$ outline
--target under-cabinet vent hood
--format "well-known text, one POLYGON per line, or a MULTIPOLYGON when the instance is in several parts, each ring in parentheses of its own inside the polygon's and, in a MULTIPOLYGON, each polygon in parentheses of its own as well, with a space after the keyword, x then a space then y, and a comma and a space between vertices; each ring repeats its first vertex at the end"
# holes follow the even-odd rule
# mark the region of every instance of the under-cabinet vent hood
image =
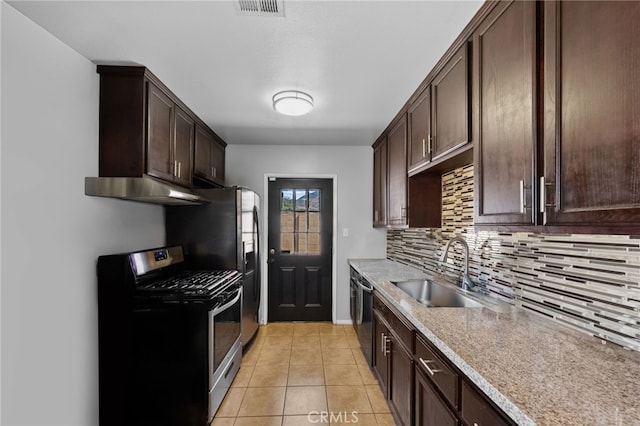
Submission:
POLYGON ((209 202, 209 200, 180 187, 145 176, 146 177, 85 177, 85 195, 113 198, 154 204, 167 205, 183 205, 204 204, 209 202))
POLYGON ((284 9, 283 0, 236 0, 235 5, 237 15, 244 16, 283 17, 284 17, 284 9))

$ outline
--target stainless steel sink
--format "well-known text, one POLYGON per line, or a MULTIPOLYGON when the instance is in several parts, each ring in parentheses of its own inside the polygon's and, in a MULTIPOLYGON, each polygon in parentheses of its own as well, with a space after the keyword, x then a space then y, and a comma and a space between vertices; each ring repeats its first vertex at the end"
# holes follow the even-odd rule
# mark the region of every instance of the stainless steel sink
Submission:
POLYGON ((483 307, 484 305, 461 294, 455 290, 428 280, 410 280, 406 281, 392 281, 392 283, 422 304, 429 307, 483 307))

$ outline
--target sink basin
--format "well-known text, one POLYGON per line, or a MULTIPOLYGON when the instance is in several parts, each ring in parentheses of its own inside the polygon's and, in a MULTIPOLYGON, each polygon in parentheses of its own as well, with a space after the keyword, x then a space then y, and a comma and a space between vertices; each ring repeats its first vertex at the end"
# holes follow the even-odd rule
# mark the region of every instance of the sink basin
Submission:
POLYGON ((403 291, 408 294, 422 304, 429 307, 483 307, 484 305, 461 294, 455 290, 428 280, 410 280, 406 281, 393 281, 391 282, 403 291))

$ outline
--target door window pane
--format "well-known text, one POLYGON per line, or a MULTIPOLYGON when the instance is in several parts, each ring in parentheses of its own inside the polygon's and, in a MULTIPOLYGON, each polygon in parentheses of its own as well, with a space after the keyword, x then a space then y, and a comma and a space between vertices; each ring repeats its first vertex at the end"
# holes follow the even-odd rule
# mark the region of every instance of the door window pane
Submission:
POLYGON ((318 189, 309 189, 309 211, 320 211, 320 190, 318 189))
POLYGON ((296 212, 296 218, 295 231, 298 232, 305 232, 305 234, 308 230, 307 221, 307 212, 296 212))
POLYGON ((309 233, 308 236, 308 254, 313 255, 319 255, 320 253, 320 234, 318 233, 309 233))
POLYGON ((296 254, 306 254, 307 252, 307 234, 305 233, 298 233, 300 234, 296 234, 296 254))
POLYGON ((283 233, 287 233, 294 232, 294 214, 292 211, 286 212, 288 211, 282 211, 281 214, 281 232, 283 233))
POLYGON ((281 191, 281 210, 293 210, 293 201, 294 191, 291 189, 285 189, 281 191))
POLYGON ((311 232, 320 232, 320 213, 316 212, 309 212, 308 215, 308 231, 311 232))
POLYGON ((306 189, 296 189, 295 191, 296 203, 295 207, 296 211, 306 211, 307 209, 307 193, 306 189))
POLYGON ((281 245, 280 249, 281 253, 294 253, 294 234, 292 233, 281 233, 281 245))

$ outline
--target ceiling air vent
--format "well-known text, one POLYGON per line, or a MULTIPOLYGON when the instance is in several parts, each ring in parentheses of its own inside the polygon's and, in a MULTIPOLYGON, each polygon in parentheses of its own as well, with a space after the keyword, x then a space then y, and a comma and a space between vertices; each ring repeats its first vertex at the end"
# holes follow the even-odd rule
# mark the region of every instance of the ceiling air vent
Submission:
POLYGON ((243 16, 263 16, 284 17, 284 11, 283 0, 239 0, 235 3, 237 14, 243 16))

